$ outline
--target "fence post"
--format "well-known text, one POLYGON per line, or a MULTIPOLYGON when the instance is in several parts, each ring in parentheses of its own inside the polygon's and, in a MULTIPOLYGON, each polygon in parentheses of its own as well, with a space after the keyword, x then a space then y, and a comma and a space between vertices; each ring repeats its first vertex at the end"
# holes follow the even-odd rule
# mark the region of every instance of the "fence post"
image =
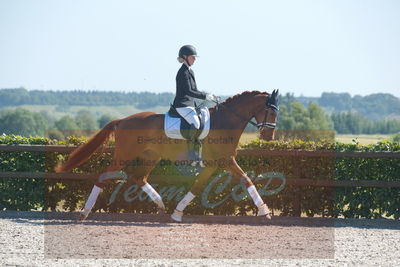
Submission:
MULTIPOLYGON (((297 186, 297 187, 295 190, 295 192, 293 204, 293 215, 299 217, 301 216, 301 186, 297 186)), ((301 174, 300 166, 299 161, 300 163, 300 158, 295 156, 293 156, 292 159, 294 170, 294 175, 295 179, 300 179, 300 172, 301 174)))

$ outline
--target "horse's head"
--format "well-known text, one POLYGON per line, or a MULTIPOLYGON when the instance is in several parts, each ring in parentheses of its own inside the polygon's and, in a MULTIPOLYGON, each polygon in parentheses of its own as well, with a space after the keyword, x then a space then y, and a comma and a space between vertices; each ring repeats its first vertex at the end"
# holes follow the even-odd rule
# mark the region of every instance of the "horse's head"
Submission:
POLYGON ((266 95, 266 101, 256 109, 253 115, 257 122, 257 126, 260 131, 260 139, 268 141, 274 139, 274 134, 276 126, 277 116, 279 111, 278 102, 278 98, 279 90, 274 90, 271 95, 266 95))

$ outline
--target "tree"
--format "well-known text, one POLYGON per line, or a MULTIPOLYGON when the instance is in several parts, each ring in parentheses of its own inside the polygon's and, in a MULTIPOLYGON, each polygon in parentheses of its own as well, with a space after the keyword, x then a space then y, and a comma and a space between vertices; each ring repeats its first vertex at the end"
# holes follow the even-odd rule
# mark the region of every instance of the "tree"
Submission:
POLYGON ((337 111, 343 111, 352 109, 352 101, 351 97, 349 93, 329 93, 323 92, 319 101, 320 106, 328 107, 332 108, 337 111))
POLYGON ((58 130, 63 131, 71 131, 78 130, 79 128, 74 119, 68 115, 67 115, 65 116, 64 116, 55 122, 55 125, 58 130))
POLYGON ((20 105, 29 103, 30 101, 29 92, 25 89, 21 87, 22 88, 12 89, 4 89, 0 90, 0 106, 20 105))
POLYGON ((329 129, 333 129, 333 123, 331 119, 330 118, 318 104, 314 102, 311 102, 308 106, 308 111, 310 119, 310 122, 309 129, 313 130, 317 130, 321 129, 325 130, 329 129))
POLYGON ((291 105, 293 101, 294 103, 295 99, 294 94, 292 93, 286 93, 286 95, 284 96, 280 96, 280 101, 281 105, 282 105, 288 108, 288 111, 291 112, 291 105))
POLYGON ((99 128, 103 128, 107 123, 115 119, 115 118, 108 114, 103 114, 97 121, 99 125, 99 128))
POLYGON ((287 139, 296 139, 320 141, 323 140, 331 140, 333 136, 333 132, 324 130, 332 130, 333 124, 329 117, 317 103, 310 103, 306 109, 300 102, 295 101, 291 102, 288 101, 289 108, 287 105, 280 105, 281 111, 278 120, 278 129, 288 131, 279 131, 277 137, 287 139))
POLYGON ((77 126, 78 124, 79 129, 84 130, 97 130, 98 128, 98 124, 97 122, 90 112, 91 111, 85 110, 79 110, 77 114, 75 119, 76 121, 77 126))
POLYGON ((396 134, 392 137, 393 142, 400 143, 400 132, 396 134))
POLYGON ((76 135, 80 134, 79 128, 74 119, 71 117, 67 115, 61 118, 54 123, 55 127, 62 133, 64 137, 72 135, 76 135))
POLYGON ((396 119, 376 121, 372 121, 368 120, 360 114, 355 112, 342 112, 338 113, 332 113, 331 118, 334 124, 334 128, 337 133, 344 134, 391 134, 400 131, 400 120, 396 119))
POLYGON ((296 101, 290 103, 290 109, 285 105, 280 106, 281 111, 279 116, 278 123, 280 129, 293 130, 328 130, 333 128, 333 123, 329 117, 320 106, 316 103, 311 102, 306 109, 301 103, 296 101))
POLYGON ((48 125, 46 120, 38 113, 28 111, 24 109, 19 108, 11 111, 4 112, 0 117, 0 133, 20 135, 28 137, 31 136, 44 136, 46 130, 48 125))

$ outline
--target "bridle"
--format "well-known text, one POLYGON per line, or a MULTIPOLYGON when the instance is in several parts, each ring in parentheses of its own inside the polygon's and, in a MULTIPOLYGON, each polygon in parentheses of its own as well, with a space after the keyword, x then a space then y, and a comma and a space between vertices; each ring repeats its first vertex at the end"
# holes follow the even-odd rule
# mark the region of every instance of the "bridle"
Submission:
MULTIPOLYGON (((262 123, 256 123, 251 120, 256 116, 252 116, 248 122, 249 123, 254 126, 258 128, 259 131, 262 128, 267 127, 273 129, 277 128, 276 127, 276 123, 267 122, 268 114, 269 110, 273 110, 277 113, 279 112, 279 108, 275 104, 268 102, 267 102, 265 111, 265 115, 262 123)), ((241 115, 236 113, 235 111, 229 110, 229 112, 230 112, 238 117, 242 120, 246 120, 247 122, 247 119, 243 118, 241 115)), ((225 108, 224 104, 223 106, 217 99, 217 101, 215 101, 216 105, 216 110, 218 110, 220 106, 222 106, 225 108)))
MULTIPOLYGON (((257 124, 250 120, 249 123, 250 123, 255 126, 260 130, 261 128, 266 127, 273 129, 277 128, 276 127, 276 123, 266 122, 268 121, 266 121, 268 117, 268 113, 270 109, 275 111, 277 113, 279 112, 279 108, 276 105, 268 103, 267 106, 267 108, 265 110, 265 115, 263 121, 263 122, 257 124)), ((251 118, 252 119, 254 116, 251 118)))

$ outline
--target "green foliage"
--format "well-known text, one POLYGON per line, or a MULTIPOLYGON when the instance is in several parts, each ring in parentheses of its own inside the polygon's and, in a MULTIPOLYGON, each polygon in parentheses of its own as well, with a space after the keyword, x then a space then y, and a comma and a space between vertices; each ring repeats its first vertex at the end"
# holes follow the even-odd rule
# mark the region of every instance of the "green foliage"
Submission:
POLYGON ((103 114, 97 121, 99 125, 99 128, 103 128, 107 123, 117 118, 112 117, 112 116, 107 114, 103 114))
POLYGON ((398 143, 400 143, 400 133, 398 133, 392 137, 393 142, 398 143))
POLYGON ((47 132, 46 136, 50 139, 61 140, 65 138, 64 134, 63 132, 58 130, 59 129, 49 129, 47 132))
POLYGON ((61 131, 71 131, 78 130, 79 128, 75 120, 71 117, 67 115, 63 117, 57 121, 55 123, 56 128, 61 131))
POLYGON ((332 129, 332 123, 329 118, 322 109, 315 103, 311 102, 307 109, 298 102, 292 102, 289 107, 283 106, 282 111, 278 123, 280 129, 293 130, 320 130, 332 129))
POLYGON ((59 105, 61 110, 67 106, 72 105, 94 106, 101 105, 109 105, 113 106, 122 105, 132 105, 142 109, 151 108, 157 106, 169 106, 174 97, 174 93, 162 93, 138 92, 115 92, 93 91, 82 91, 78 90, 72 91, 55 91, 27 90, 23 88, 16 89, 0 89, 0 106, 14 106, 27 104, 34 105, 59 105))
POLYGON ((313 102, 311 102, 308 106, 308 115, 310 119, 310 126, 307 128, 310 130, 318 130, 322 129, 324 130, 333 128, 333 124, 329 117, 324 111, 317 103, 313 102))
POLYGON ((74 135, 81 136, 87 136, 92 134, 92 132, 98 129, 98 123, 90 112, 86 110, 80 110, 77 115, 75 119, 68 115, 64 116, 55 122, 54 125, 56 129, 50 130, 48 132, 48 137, 54 139, 60 140, 74 135))
MULTIPOLYGON (((386 141, 371 145, 363 146, 356 143, 352 144, 334 143, 318 143, 295 140, 291 142, 275 142, 255 141, 247 145, 246 148, 251 148, 275 150, 298 149, 313 151, 324 150, 332 151, 332 157, 273 157, 267 158, 269 165, 275 171, 283 172, 288 180, 292 178, 303 178, 319 180, 329 179, 334 180, 363 180, 400 181, 400 158, 367 158, 335 157, 336 151, 356 151, 371 152, 400 151, 400 144, 386 141)), ((391 217, 399 220, 400 214, 400 188, 392 188, 340 187, 336 188, 326 187, 292 187, 288 186, 278 194, 270 197, 267 201, 273 202, 273 207, 282 211, 284 215, 293 215, 296 209, 296 199, 301 201, 301 211, 309 216, 319 215, 336 217, 341 216, 348 218, 372 218, 391 217)))
POLYGON ((337 133, 342 134, 390 134, 395 133, 400 131, 400 120, 392 119, 385 119, 377 121, 370 121, 368 120, 358 113, 350 112, 343 112, 339 113, 332 113, 331 118, 334 124, 334 127, 337 133))
MULTIPOLYGON (((40 178, 34 179, 10 179, 0 178, 0 210, 8 209, 19 210, 41 209, 43 205, 44 180, 40 178)), ((44 169, 45 161, 42 153, 14 152, 8 153, 0 153, 0 170, 3 172, 12 172, 16 171, 27 172, 33 172, 44 169)), ((9 135, 0 135, 0 144, 24 144, 47 145, 52 144, 50 140, 42 137, 32 137, 28 138, 19 136, 9 135)))
POLYGON ((38 113, 33 113, 26 110, 18 108, 18 109, 10 111, 3 113, 0 117, 0 133, 11 134, 15 134, 25 136, 43 136, 47 128, 47 121, 38 113))
POLYGON ((89 111, 85 110, 82 110, 78 112, 78 113, 75 120, 80 130, 94 130, 98 129, 98 124, 97 122, 89 111))
POLYGON ((328 112, 333 113, 337 113, 353 111, 357 112, 370 121, 381 121, 385 118, 392 115, 400 116, 400 99, 390 94, 380 93, 363 96, 356 95, 352 97, 347 93, 329 93, 323 92, 320 98, 302 97, 298 97, 295 99, 305 105, 306 105, 310 102, 316 102, 328 112))
MULTIPOLYGON (((335 157, 336 151, 400 151, 400 144, 388 141, 366 146, 362 146, 356 143, 352 144, 307 142, 298 140, 290 141, 272 141, 268 142, 256 140, 242 147, 249 149, 331 151, 333 155, 328 157, 280 156, 242 156, 237 158, 239 165, 254 179, 264 173, 281 173, 287 181, 300 178, 320 180, 364 180, 399 181, 400 158, 361 158, 335 157)), ((400 188, 368 188, 364 187, 342 188, 285 185, 277 194, 272 194, 270 190, 277 187, 273 182, 265 189, 270 193, 262 197, 268 205, 282 215, 295 215, 301 212, 309 216, 321 215, 326 217, 369 218, 391 217, 397 219, 400 215, 400 188)), ((12 179, 0 178, 0 209, 27 210, 34 209, 55 210, 60 209, 73 211, 81 208, 93 185, 93 180, 76 181, 72 180, 32 179, 12 179)), ((229 215, 256 212, 255 208, 243 189, 231 181, 224 173, 219 171, 210 177, 210 184, 218 175, 222 175, 220 180, 204 189, 210 191, 206 198, 200 196, 184 211, 191 214, 214 214, 229 215), (245 196, 243 200, 235 201, 239 195, 245 196), (221 205, 214 204, 226 199, 221 205), (204 207, 204 200, 210 205, 204 207)), ((116 212, 155 212, 156 208, 141 190, 130 181, 124 183, 113 182, 104 189, 93 209, 116 212)), ((172 212, 179 200, 195 181, 194 177, 181 177, 175 165, 164 162, 153 169, 151 182, 156 189, 160 190, 167 207, 168 212, 172 212)), ((52 172, 57 162, 66 158, 64 154, 45 152, 0 152, 0 171, 37 172, 52 172)), ((0 138, 0 144, 39 144, 80 145, 88 140, 85 138, 70 137, 62 142, 40 137, 23 137, 3 134, 0 138)), ((111 163, 111 154, 95 154, 85 164, 72 171, 82 173, 100 173, 111 163)), ((258 189, 263 191, 263 185, 259 184, 258 189)))
POLYGON ((280 107, 281 110, 279 115, 278 124, 278 128, 281 130, 328 130, 333 128, 332 122, 328 115, 324 111, 319 105, 313 102, 309 103, 307 108, 300 103, 292 100, 291 96, 287 94, 287 96, 283 98, 285 104, 281 104, 280 107))
MULTIPOLYGON (((352 97, 347 93, 324 93, 319 97, 296 97, 292 94, 280 95, 281 111, 278 123, 279 129, 294 130, 300 130, 335 129, 338 134, 392 134, 400 131, 400 120, 395 118, 400 117, 400 99, 388 94, 373 94, 365 97, 357 96, 352 97), (331 114, 330 118, 326 113, 331 114)), ((58 105, 56 112, 71 114, 70 106, 79 106, 92 107, 101 105, 106 106, 111 106, 113 111, 124 105, 133 108, 125 111, 124 116, 140 111, 149 110, 160 112, 164 112, 173 100, 175 94, 171 93, 128 92, 76 91, 53 91, 27 90, 23 88, 15 89, 0 89, 0 107, 5 107, 25 105, 58 105)), ((87 111, 81 112, 74 118, 78 129, 82 130, 77 135, 88 134, 86 130, 97 129, 99 123, 101 129, 107 119, 101 117, 97 122, 87 111)), ((61 126, 55 124, 55 118, 49 113, 41 112, 42 117, 44 117, 50 129, 57 129, 62 132, 66 130, 61 128, 68 128, 69 134, 77 134, 73 125, 61 126)), ((27 133, 20 127, 16 126, 4 132, 8 134, 18 134, 28 136, 34 132, 27 133)), ((48 136, 56 139, 61 136, 58 132, 52 131, 48 136)), ((246 127, 246 131, 252 131, 256 128, 250 124, 246 127)), ((103 112, 94 111, 97 118, 103 112)), ((116 113, 119 118, 122 113, 116 113)), ((64 138, 68 135, 64 133, 64 138)))
POLYGON ((334 109, 339 111, 348 110, 352 105, 352 101, 351 97, 349 93, 324 93, 323 92, 319 101, 320 104, 325 107, 329 107, 334 108, 334 109))

